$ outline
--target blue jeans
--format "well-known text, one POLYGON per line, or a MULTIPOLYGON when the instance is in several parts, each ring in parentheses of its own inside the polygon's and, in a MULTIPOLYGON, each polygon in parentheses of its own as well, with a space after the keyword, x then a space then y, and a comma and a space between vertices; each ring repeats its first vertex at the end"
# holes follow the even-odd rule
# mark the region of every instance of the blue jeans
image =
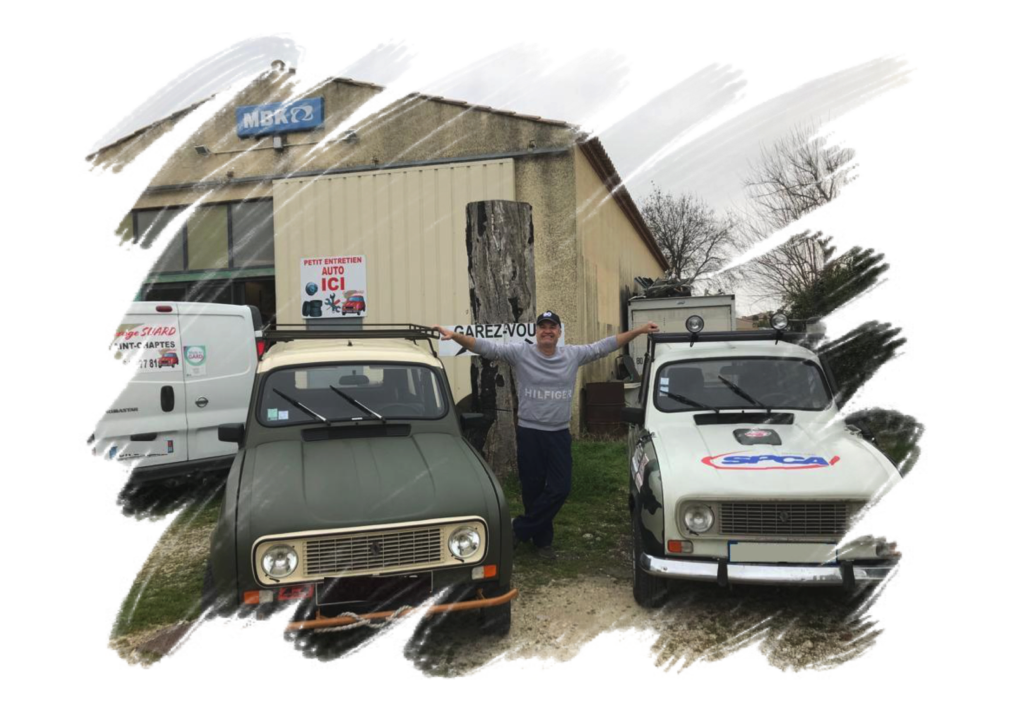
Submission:
POLYGON ((525 513, 513 521, 513 532, 520 541, 532 541, 538 548, 551 545, 553 538, 553 520, 570 493, 572 468, 571 437, 568 429, 556 431, 545 431, 517 426, 518 468, 525 513))

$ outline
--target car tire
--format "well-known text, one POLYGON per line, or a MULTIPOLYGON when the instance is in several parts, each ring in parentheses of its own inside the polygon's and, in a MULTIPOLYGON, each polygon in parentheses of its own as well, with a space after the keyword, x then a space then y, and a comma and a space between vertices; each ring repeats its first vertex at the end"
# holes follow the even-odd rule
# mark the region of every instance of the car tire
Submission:
POLYGON ((511 601, 497 606, 488 607, 481 609, 481 632, 485 634, 501 637, 507 636, 510 631, 511 625, 511 601))
POLYGON ((667 595, 667 583, 665 579, 650 575, 640 567, 640 558, 642 551, 641 529, 639 508, 637 508, 632 516, 633 542, 633 593, 635 601, 644 608, 655 608, 664 603, 667 595))
POLYGON ((223 620, 231 621, 231 617, 220 605, 217 601, 217 591, 213 585, 213 562, 208 560, 206 564, 206 574, 203 578, 203 598, 200 604, 200 622, 202 626, 208 626, 223 620))

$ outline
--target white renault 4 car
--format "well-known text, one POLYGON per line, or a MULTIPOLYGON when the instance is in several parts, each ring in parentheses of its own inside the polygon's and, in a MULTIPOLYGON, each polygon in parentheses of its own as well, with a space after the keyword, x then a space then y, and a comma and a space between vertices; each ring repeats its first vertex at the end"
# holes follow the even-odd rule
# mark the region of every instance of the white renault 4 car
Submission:
POLYGON ((882 581, 895 568, 899 557, 894 544, 872 537, 844 540, 859 512, 901 477, 891 461, 839 415, 832 374, 813 351, 797 343, 803 336, 787 332, 785 315, 775 315, 772 330, 701 333, 703 322, 697 315, 687 320, 687 333, 650 334, 638 408, 626 408, 623 417, 630 425, 630 509, 633 523, 634 595, 639 604, 652 607, 664 599, 668 578, 733 584, 855 585, 882 581))

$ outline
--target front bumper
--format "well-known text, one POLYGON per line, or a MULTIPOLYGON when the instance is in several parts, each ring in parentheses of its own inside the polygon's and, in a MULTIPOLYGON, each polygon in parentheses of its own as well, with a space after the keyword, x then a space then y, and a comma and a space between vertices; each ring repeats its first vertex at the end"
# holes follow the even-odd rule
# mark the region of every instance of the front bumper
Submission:
POLYGON ((643 552, 640 557, 640 568, 656 577, 717 582, 722 585, 739 584, 828 586, 833 585, 851 586, 857 583, 880 583, 896 568, 898 560, 870 562, 841 562, 837 565, 825 566, 737 563, 730 563, 723 560, 690 560, 657 558, 643 552))
POLYGON ((316 619, 305 621, 295 621, 286 626, 287 631, 322 629, 348 626, 363 621, 374 621, 383 619, 398 618, 415 613, 421 613, 427 617, 440 614, 478 609, 501 605, 509 602, 518 596, 518 589, 513 588, 505 594, 486 599, 482 594, 477 598, 452 603, 430 606, 424 612, 422 608, 405 608, 394 611, 378 611, 361 615, 346 615, 335 617, 322 617, 318 611, 316 619))

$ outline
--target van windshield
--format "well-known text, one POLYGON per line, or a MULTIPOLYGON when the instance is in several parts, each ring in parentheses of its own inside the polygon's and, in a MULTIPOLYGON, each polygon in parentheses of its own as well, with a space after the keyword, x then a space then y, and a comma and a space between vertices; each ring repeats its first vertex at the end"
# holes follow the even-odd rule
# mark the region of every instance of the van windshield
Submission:
POLYGON ((809 360, 796 358, 763 357, 733 358, 705 359, 666 364, 659 369, 655 390, 655 407, 664 412, 694 411, 703 407, 721 409, 757 409, 762 406, 772 409, 823 410, 830 404, 831 396, 820 367, 809 360), (696 404, 689 404, 679 399, 681 397, 696 404), (755 400, 757 404, 744 397, 742 393, 755 400))
POLYGON ((406 419, 439 419, 447 413, 447 402, 437 372, 425 366, 388 364, 353 364, 349 365, 315 366, 276 370, 268 375, 261 386, 261 396, 258 408, 259 422, 268 427, 321 422, 311 411, 332 422, 359 420, 372 420, 376 418, 348 400, 347 396, 389 420, 406 419))

